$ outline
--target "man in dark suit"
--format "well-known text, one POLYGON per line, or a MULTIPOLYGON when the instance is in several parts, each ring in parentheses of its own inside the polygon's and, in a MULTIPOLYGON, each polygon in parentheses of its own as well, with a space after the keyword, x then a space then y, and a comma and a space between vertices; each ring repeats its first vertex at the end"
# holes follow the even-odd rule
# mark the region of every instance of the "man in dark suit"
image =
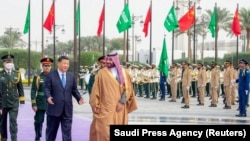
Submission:
POLYGON ((53 70, 55 71, 50 72, 46 78, 44 85, 44 93, 48 102, 46 114, 47 114, 47 120, 46 137, 46 141, 55 141, 56 139, 57 132, 60 124, 61 124, 62 135, 63 141, 72 141, 71 134, 72 119, 73 113, 73 107, 72 96, 73 96, 81 106, 84 102, 84 100, 81 96, 77 88, 76 78, 71 74, 72 73, 67 72, 69 68, 69 58, 65 56, 60 56, 57 61, 58 69, 53 70))

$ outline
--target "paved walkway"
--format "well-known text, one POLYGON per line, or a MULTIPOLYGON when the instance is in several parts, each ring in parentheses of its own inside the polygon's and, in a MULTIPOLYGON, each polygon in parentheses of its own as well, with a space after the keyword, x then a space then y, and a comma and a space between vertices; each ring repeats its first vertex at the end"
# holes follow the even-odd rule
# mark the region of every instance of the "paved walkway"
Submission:
MULTIPOLYGON (((208 107, 209 103, 209 97, 206 97, 205 106, 197 106, 197 98, 191 98, 191 103, 189 109, 182 109, 183 104, 181 103, 181 99, 178 99, 177 102, 169 102, 167 97, 166 101, 162 101, 147 99, 148 98, 137 97, 138 109, 134 112, 129 115, 129 124, 192 124, 235 124, 250 125, 250 114, 248 110, 248 117, 235 117, 236 114, 238 114, 237 107, 239 105, 233 105, 231 109, 223 109, 223 105, 221 96, 219 99, 218 107, 208 107)), ((75 101, 74 106, 74 116, 73 120, 72 133, 73 141, 88 141, 89 135, 89 128, 91 121, 92 117, 92 113, 89 103, 89 94, 84 94, 85 102, 87 102, 83 105, 78 105, 75 101)), ((18 135, 19 141, 33 141, 35 136, 34 131, 33 121, 34 113, 31 108, 30 97, 30 87, 25 87, 26 103, 24 107, 20 107, 18 119, 18 129, 19 127, 18 135)), ((57 137, 57 141, 61 141, 61 132, 59 128, 57 137)), ((44 139, 46 125, 44 124, 42 141, 46 140, 44 139)))

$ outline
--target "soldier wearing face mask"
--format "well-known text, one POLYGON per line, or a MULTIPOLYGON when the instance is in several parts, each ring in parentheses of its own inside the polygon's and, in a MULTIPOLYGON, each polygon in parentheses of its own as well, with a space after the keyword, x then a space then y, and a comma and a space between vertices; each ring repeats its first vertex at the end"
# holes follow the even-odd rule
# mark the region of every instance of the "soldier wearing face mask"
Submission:
POLYGON ((0 73, 0 91, 2 98, 0 106, 1 122, 0 120, 1 125, 1 129, 2 141, 7 141, 7 120, 9 116, 9 125, 10 135, 11 141, 17 141, 17 133, 18 129, 17 120, 19 106, 19 102, 20 104, 24 104, 25 103, 24 92, 22 83, 21 74, 17 71, 14 69, 14 65, 13 62, 14 56, 10 54, 6 54, 8 55, 5 55, 1 58, 3 63, 4 68, 0 73))

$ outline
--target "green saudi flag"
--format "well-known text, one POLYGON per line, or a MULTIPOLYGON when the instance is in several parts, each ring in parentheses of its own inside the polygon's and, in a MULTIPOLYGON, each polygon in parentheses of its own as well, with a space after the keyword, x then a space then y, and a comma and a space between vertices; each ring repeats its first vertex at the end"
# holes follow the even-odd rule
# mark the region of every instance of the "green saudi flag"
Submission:
POLYGON ((178 28, 178 22, 174 6, 172 6, 166 17, 165 21, 164 22, 164 26, 166 29, 166 30, 170 32, 178 28))
POLYGON ((167 53, 166 44, 165 37, 163 41, 163 45, 160 61, 158 66, 158 70, 163 73, 164 73, 164 74, 167 78, 168 74, 168 66, 169 68, 168 63, 168 57, 167 53))
POLYGON ((28 8, 26 18, 25 24, 24 28, 23 33, 24 34, 28 33, 30 28, 30 3, 29 1, 28 8))
POLYGON ((130 28, 132 24, 132 21, 129 9, 128 4, 126 4, 122 12, 116 25, 119 33, 120 33, 130 28))
POLYGON ((216 7, 214 7, 214 10, 211 16, 211 18, 208 28, 210 31, 212 35, 212 37, 215 37, 216 31, 216 17, 217 13, 216 15, 217 11, 216 13, 216 7))
POLYGON ((79 32, 80 28, 79 30, 80 24, 80 0, 78 0, 78 3, 76 13, 76 35, 79 35, 79 32))

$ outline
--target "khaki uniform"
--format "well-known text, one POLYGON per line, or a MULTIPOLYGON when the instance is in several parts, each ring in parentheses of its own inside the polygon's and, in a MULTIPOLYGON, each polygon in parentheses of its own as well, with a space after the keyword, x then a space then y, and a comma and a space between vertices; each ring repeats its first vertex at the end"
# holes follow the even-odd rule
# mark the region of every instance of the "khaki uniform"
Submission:
POLYGON ((217 105, 218 101, 218 90, 220 85, 219 81, 220 83, 220 73, 219 69, 215 67, 215 69, 214 67, 211 71, 211 79, 210 83, 211 87, 211 100, 212 98, 211 104, 216 105, 217 105))
POLYGON ((189 90, 190 90, 192 75, 191 77, 191 72, 189 68, 187 68, 183 70, 182 79, 181 78, 182 85, 182 89, 184 101, 185 105, 188 106, 190 105, 190 95, 189 90))
POLYGON ((229 106, 230 108, 231 104, 232 100, 231 100, 232 84, 233 76, 233 72, 232 68, 228 67, 229 68, 225 68, 224 75, 223 80, 224 78, 224 83, 225 97, 226 99, 225 106, 229 106))
POLYGON ((198 92, 199 96, 199 100, 200 104, 204 104, 205 96, 205 87, 207 82, 206 79, 206 70, 202 68, 199 70, 198 71, 197 79, 197 83, 199 94, 198 92))
POLYGON ((172 97, 172 101, 176 101, 177 95, 177 88, 178 78, 179 74, 177 68, 175 67, 173 68, 172 68, 169 76, 170 80, 170 84, 172 97))

